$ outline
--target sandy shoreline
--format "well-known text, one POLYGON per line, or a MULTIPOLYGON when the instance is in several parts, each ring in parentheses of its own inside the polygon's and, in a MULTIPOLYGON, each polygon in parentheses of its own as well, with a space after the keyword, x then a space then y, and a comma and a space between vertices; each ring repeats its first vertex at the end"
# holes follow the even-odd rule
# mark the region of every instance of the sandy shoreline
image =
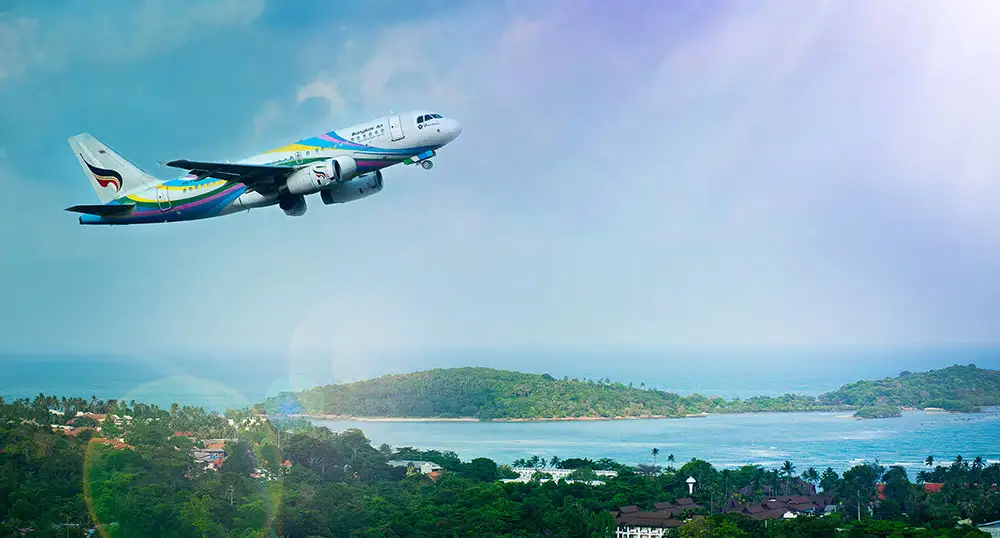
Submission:
MULTIPOLYGON (((398 417, 361 417, 342 415, 326 415, 295 414, 287 416, 293 418, 302 418, 312 420, 326 420, 368 422, 481 422, 479 418, 469 417, 456 418, 398 417)), ((708 412, 681 416, 652 415, 648 416, 587 417, 539 418, 526 418, 494 419, 489 422, 545 422, 568 421, 593 421, 626 420, 660 419, 669 418, 691 418, 709 416, 708 412)))

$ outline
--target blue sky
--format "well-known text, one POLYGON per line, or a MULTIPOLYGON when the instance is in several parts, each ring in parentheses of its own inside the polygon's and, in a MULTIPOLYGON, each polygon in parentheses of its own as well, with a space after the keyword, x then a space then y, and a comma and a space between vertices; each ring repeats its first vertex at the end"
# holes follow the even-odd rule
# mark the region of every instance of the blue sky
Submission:
POLYGON ((664 349, 829 347, 995 342, 1000 331, 1000 210, 1000 106, 1000 44, 995 29, 1000 10, 994 2, 652 2, 444 2, 357 2, 230 0, 210 2, 7 2, 0 12, 0 239, 6 251, 0 263, 0 349, 9 351, 268 354, 362 364, 381 353, 429 353, 437 349, 664 349), (156 163, 174 158, 233 159, 388 112, 421 107, 462 121, 464 134, 441 153, 434 170, 390 169, 382 194, 332 209, 313 201, 306 216, 293 220, 274 208, 204 222, 116 228, 81 227, 64 207, 97 200, 64 141, 71 134, 89 131, 157 176, 170 174, 156 163))

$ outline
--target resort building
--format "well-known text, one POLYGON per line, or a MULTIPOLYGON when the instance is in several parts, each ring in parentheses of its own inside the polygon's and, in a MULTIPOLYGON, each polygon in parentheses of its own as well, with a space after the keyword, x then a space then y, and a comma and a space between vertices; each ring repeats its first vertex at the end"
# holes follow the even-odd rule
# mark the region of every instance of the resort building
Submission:
MULTIPOLYGON (((706 508, 689 498, 682 498, 672 502, 654 502, 653 511, 642 511, 636 506, 624 506, 611 511, 617 525, 616 538, 657 538, 671 535, 670 530, 681 526, 686 520, 703 516, 694 514, 706 508)), ((739 513, 758 521, 780 518, 794 518, 801 514, 823 515, 837 508, 832 496, 804 495, 794 496, 770 496, 759 502, 749 503, 739 503, 732 501, 715 510, 725 513, 739 513)))
MULTIPOLYGON (((565 480, 577 469, 543 468, 524 468, 516 467, 511 469, 518 474, 518 477, 513 479, 504 479, 505 482, 530 482, 535 473, 551 474, 552 480, 556 481, 565 480)), ((600 470, 595 470, 594 473, 600 478, 609 478, 618 476, 616 471, 600 470)), ((603 481, 591 481, 590 484, 603 484, 603 481)), ((551 480, 546 478, 543 481, 551 480)))
POLYGON ((1000 538, 1000 520, 996 521, 985 523, 977 525, 977 529, 988 534, 994 538, 1000 538))
POLYGON ((412 469, 426 475, 441 471, 442 467, 435 463, 426 461, 412 460, 388 460, 388 465, 395 467, 404 467, 408 469, 412 469))

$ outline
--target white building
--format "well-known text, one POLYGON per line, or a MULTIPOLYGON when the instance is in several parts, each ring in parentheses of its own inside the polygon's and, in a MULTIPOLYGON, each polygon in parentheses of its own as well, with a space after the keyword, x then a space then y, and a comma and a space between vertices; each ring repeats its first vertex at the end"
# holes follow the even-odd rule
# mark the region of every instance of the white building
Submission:
POLYGON ((426 475, 435 472, 441 471, 442 467, 437 464, 432 462, 413 460, 388 460, 388 465, 395 467, 404 467, 410 469, 414 469, 426 475))
POLYGON ((1000 520, 992 522, 986 523, 981 524, 977 526, 978 530, 987 533, 992 537, 996 538, 1000 538, 1000 520))
MULTIPOLYGON (((512 470, 518 474, 518 478, 514 479, 505 479, 506 482, 530 482, 535 473, 546 473, 552 476, 552 480, 558 481, 568 479, 566 478, 576 470, 574 469, 544 468, 513 468, 512 470)), ((606 478, 611 477, 617 477, 617 471, 597 470, 593 471, 597 476, 606 478)), ((604 483, 599 481, 591 481, 595 482, 604 483)))

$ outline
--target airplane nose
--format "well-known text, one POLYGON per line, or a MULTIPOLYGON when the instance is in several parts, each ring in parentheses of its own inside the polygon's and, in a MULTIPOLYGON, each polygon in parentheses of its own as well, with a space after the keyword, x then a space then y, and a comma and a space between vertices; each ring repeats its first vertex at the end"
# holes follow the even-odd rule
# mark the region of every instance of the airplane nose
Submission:
POLYGON ((460 123, 455 120, 451 119, 448 124, 447 131, 451 140, 457 138, 462 131, 462 127, 460 123))

